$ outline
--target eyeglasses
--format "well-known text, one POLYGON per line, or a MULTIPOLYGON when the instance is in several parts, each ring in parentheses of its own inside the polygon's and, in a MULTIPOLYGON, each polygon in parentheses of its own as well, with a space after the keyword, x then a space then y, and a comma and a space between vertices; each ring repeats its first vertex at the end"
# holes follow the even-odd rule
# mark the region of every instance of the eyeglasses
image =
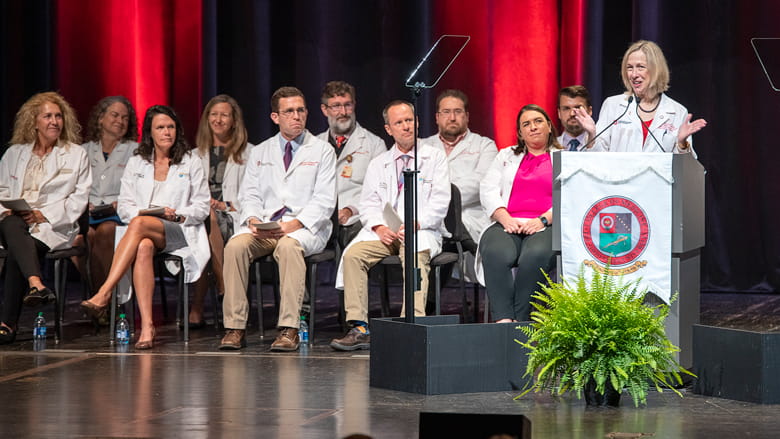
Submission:
POLYGON ((303 115, 307 113, 307 109, 303 107, 299 107, 301 108, 293 109, 291 108, 286 110, 277 112, 279 114, 284 117, 288 118, 292 117, 296 113, 299 115, 303 115))
POLYGON ((352 110, 354 107, 354 103, 352 102, 348 102, 346 103, 339 103, 331 105, 325 105, 327 109, 334 111, 341 111, 342 109, 347 112, 352 110))
POLYGON ((438 111, 438 113, 442 115, 447 117, 453 114, 456 116, 461 116, 465 114, 465 110, 460 108, 455 108, 457 109, 446 109, 438 111))

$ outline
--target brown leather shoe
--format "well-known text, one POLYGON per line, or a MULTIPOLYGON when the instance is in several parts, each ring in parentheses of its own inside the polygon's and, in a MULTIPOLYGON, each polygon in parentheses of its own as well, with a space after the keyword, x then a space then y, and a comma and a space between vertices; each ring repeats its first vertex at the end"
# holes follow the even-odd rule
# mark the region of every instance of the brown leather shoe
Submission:
POLYGON ((333 339, 330 344, 333 349, 341 351, 351 351, 363 349, 370 349, 370 334, 366 333, 364 328, 357 326, 346 333, 345 336, 339 339, 333 339))
POLYGON ((299 349, 300 341, 297 328, 285 328, 280 328, 280 333, 272 344, 270 350, 271 351, 295 351, 299 349))
POLYGON ((239 350, 246 347, 245 330, 241 329, 227 329, 225 335, 222 339, 218 350, 239 350))

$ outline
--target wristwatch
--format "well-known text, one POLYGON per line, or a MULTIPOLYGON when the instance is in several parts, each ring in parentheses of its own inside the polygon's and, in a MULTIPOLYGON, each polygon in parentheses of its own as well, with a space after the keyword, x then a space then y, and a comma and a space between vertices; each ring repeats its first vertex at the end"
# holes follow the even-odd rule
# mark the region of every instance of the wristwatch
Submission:
POLYGON ((542 223, 544 227, 549 227, 549 223, 546 217, 542 215, 543 216, 538 217, 538 218, 542 223))

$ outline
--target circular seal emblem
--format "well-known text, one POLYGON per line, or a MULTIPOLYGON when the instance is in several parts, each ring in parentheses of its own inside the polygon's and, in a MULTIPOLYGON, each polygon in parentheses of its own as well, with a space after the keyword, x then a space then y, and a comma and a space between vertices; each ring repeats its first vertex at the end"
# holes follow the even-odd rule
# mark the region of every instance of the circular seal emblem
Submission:
POLYGON ((582 222, 582 239, 587 250, 595 259, 604 264, 608 263, 613 267, 618 267, 630 264, 640 257, 647 247, 649 241, 650 229, 646 214, 640 206, 629 198, 618 196, 610 196, 602 199, 593 204, 588 210, 582 222))

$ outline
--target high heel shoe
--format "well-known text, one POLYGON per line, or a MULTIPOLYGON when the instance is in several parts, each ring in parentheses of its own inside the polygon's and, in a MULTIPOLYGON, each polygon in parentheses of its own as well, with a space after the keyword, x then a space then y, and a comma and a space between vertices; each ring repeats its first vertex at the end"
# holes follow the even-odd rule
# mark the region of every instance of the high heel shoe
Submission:
POLYGON ((4 324, 0 325, 0 345, 14 343, 16 335, 16 331, 12 329, 4 324))
POLYGON ((153 348, 154 346, 154 339, 156 335, 156 330, 152 328, 152 338, 149 340, 136 342, 134 346, 136 350, 148 350, 153 348))
POLYGON ((96 321, 107 320, 108 318, 107 314, 108 314, 109 305, 101 306, 96 305, 91 302, 85 300, 80 303, 81 309, 89 316, 96 321))

